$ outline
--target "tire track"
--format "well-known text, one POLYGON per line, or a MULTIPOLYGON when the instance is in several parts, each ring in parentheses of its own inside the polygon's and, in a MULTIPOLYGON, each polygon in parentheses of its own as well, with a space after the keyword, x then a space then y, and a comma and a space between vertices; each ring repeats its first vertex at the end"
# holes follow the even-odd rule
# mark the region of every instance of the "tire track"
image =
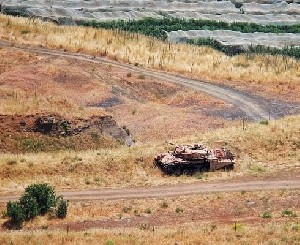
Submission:
MULTIPOLYGON (((79 190, 57 191, 58 195, 62 195, 65 199, 73 201, 98 200, 107 200, 130 199, 156 198, 160 198, 176 196, 192 195, 196 194, 207 193, 225 192, 248 191, 252 191, 294 189, 300 189, 300 177, 295 177, 294 179, 288 180, 257 181, 241 182, 222 182, 208 183, 198 182, 191 184, 181 184, 166 186, 160 186, 145 188, 141 188, 107 189, 83 190, 79 190)), ((0 203, 6 203, 10 201, 16 200, 21 196, 17 195, 0 196, 0 203)))
POLYGON ((246 115, 248 119, 257 121, 261 119, 267 119, 269 116, 269 112, 266 105, 269 103, 262 99, 256 99, 245 93, 228 87, 212 84, 206 81, 192 79, 160 71, 156 71, 118 62, 101 57, 95 57, 95 56, 78 53, 73 53, 39 47, 20 45, 13 44, 2 40, 0 43, 0 47, 9 47, 13 49, 26 51, 29 52, 56 57, 85 61, 97 64, 107 64, 118 68, 125 69, 131 72, 140 72, 148 76, 166 81, 171 82, 196 90, 204 92, 210 95, 233 105, 246 115))

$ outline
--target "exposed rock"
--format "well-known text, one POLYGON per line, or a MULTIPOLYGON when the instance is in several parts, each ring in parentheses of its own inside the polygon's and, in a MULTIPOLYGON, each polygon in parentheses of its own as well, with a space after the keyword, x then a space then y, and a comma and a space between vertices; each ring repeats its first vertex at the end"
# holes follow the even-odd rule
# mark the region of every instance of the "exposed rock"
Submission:
POLYGON ((103 1, 91 0, 87 1, 81 0, 62 1, 58 0, 4 0, 2 3, 2 12, 7 14, 30 17, 38 17, 46 20, 65 25, 74 25, 83 20, 90 20, 95 19, 100 21, 115 20, 120 19, 124 20, 141 19, 146 17, 161 18, 166 16, 171 17, 200 19, 219 20, 227 22, 244 21, 265 24, 277 23, 286 24, 294 24, 299 23, 300 17, 300 0, 290 0, 286 1, 276 0, 252 0, 212 1, 189 1, 179 0, 175 1, 163 0, 158 1, 142 0, 121 0, 117 1, 109 0, 103 1))
POLYGON ((13 116, 7 115, 0 115, 0 131, 11 132, 20 132, 18 133, 31 132, 45 134, 50 135, 56 137, 69 137, 75 135, 87 133, 95 133, 95 134, 108 136, 120 141, 129 146, 133 144, 133 141, 130 134, 123 128, 118 126, 116 122, 112 116, 93 116, 87 119, 79 118, 74 118, 66 119, 59 115, 55 114, 51 114, 47 115, 43 114, 37 114, 33 115, 28 115, 24 116, 20 115, 13 116))

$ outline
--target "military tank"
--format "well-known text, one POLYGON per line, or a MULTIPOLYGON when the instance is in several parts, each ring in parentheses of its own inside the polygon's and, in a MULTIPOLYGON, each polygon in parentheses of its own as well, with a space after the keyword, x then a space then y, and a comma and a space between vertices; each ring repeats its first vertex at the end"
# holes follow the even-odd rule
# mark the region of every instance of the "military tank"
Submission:
POLYGON ((229 170, 233 169, 235 163, 234 156, 228 149, 224 148, 220 148, 210 149, 205 147, 201 144, 193 144, 189 145, 175 145, 174 150, 167 153, 159 154, 155 159, 155 163, 165 174, 170 175, 174 175, 178 176, 182 174, 191 175, 197 172, 208 171, 213 171, 221 169, 229 170))

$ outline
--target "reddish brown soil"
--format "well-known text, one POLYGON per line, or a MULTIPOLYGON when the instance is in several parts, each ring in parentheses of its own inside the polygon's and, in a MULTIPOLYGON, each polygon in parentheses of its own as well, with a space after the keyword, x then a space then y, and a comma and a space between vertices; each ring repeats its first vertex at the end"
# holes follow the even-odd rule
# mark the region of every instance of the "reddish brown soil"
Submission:
POLYGON ((233 109, 229 105, 217 99, 212 98, 200 92, 187 90, 181 86, 167 82, 161 79, 144 75, 140 72, 132 72, 127 69, 99 62, 95 63, 61 56, 54 57, 46 54, 39 54, 7 48, 2 48, 0 52, 2 58, 0 66, 0 101, 3 106, 0 107, 0 113, 5 114, 29 115, 42 112, 46 114, 53 113, 58 113, 64 116, 72 117, 76 116, 85 117, 93 115, 112 114, 120 125, 125 125, 138 141, 166 140, 192 134, 196 131, 201 131, 226 126, 227 120, 220 118, 224 115, 219 111, 233 109))

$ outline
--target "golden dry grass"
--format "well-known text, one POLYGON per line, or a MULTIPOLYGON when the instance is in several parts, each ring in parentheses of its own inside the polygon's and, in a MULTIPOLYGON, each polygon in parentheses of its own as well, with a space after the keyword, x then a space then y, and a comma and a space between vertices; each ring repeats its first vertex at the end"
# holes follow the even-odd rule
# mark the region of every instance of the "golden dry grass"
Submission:
MULTIPOLYGON (((158 142, 149 144, 138 145, 131 148, 124 147, 116 149, 107 149, 76 152, 65 151, 49 153, 11 154, 1 154, 0 159, 1 174, 0 185, 0 192, 5 193, 12 191, 19 192, 26 186, 32 183, 47 181, 58 189, 67 188, 123 187, 128 186, 150 186, 170 183, 189 182, 197 181, 199 176, 190 177, 186 176, 177 177, 164 177, 159 169, 153 167, 153 159, 156 154, 163 152, 171 148, 166 143, 158 142)), ((261 177, 284 174, 286 178, 290 175, 297 174, 300 164, 300 144, 299 139, 300 131, 299 116, 294 116, 276 121, 271 121, 269 125, 264 125, 256 123, 246 125, 245 131, 240 124, 229 128, 216 130, 203 134, 176 140, 173 142, 205 142, 209 146, 224 145, 232 149, 237 156, 236 170, 232 172, 213 172, 205 174, 202 178, 210 180, 217 179, 229 179, 236 177, 256 176, 261 177)))
MULTIPOLYGON (((171 197, 160 199, 121 200, 100 201, 70 202, 68 215, 65 220, 51 219, 44 217, 39 217, 32 221, 25 224, 24 231, 17 232, 1 230, 0 237, 1 244, 19 244, 25 241, 28 244, 38 244, 42 242, 48 244, 84 244, 88 243, 99 244, 104 244, 109 240, 113 240, 117 244, 173 244, 177 241, 181 244, 290 244, 298 244, 300 237, 299 215, 300 210, 298 204, 299 190, 286 190, 282 191, 258 191, 227 193, 206 194, 176 197, 171 197), (283 215, 284 210, 289 210, 294 216, 283 215), (271 218, 262 218, 265 212, 271 213, 271 218), (89 228, 81 232, 75 232, 71 230, 75 228, 80 229, 89 228), (97 222, 92 229, 88 225, 93 221, 97 222), (67 224, 71 228, 67 234, 67 224), (104 229, 100 227, 111 227, 104 229)), ((5 206, 1 205, 0 211, 5 211, 5 206)), ((0 218, 0 225, 7 219, 0 218)))
POLYGON ((229 105, 198 91, 185 90, 178 85, 146 76, 139 80, 139 73, 131 72, 129 77, 127 70, 100 64, 93 64, 86 62, 42 55, 35 55, 28 52, 14 50, 10 48, 2 48, 0 52, 2 59, 0 66, 0 114, 25 115, 44 112, 45 114, 56 113, 66 117, 86 117, 93 115, 112 114, 120 126, 125 125, 130 131, 138 142, 145 142, 170 139, 192 134, 196 131, 202 131, 211 128, 223 127, 228 124, 225 119, 206 116, 205 113, 224 108, 228 109, 229 105), (108 100, 116 101, 116 105, 109 107, 105 110, 100 104, 108 100))
POLYGON ((2 245, 15 244, 43 244, 105 244, 109 245, 114 244, 141 244, 145 245, 158 244, 174 244, 178 241, 178 244, 232 244, 236 245, 245 244, 299 244, 299 224, 291 222, 283 224, 274 223, 262 225, 255 225, 243 226, 237 231, 233 230, 233 225, 222 225, 213 230, 210 226, 197 225, 183 226, 175 228, 162 227, 158 228, 153 232, 151 230, 143 231, 137 228, 122 228, 106 230, 92 230, 81 232, 51 231, 43 230, 32 232, 33 231, 11 232, 2 232, 0 235, 0 241, 2 245))
POLYGON ((299 61, 291 58, 276 56, 262 56, 258 55, 249 57, 244 55, 229 57, 222 54, 209 48, 186 45, 169 44, 160 41, 135 34, 129 34, 116 31, 112 31, 82 27, 65 27, 43 22, 39 20, 11 17, 0 14, 0 38, 8 40, 12 42, 37 45, 41 45, 52 48, 59 49, 64 49, 75 52, 82 52, 91 53, 95 55, 106 55, 110 58, 124 62, 137 63, 142 66, 174 72, 198 78, 202 78, 251 91, 255 90, 262 95, 286 100, 299 101, 300 88, 299 84, 300 80, 300 66, 299 61))

